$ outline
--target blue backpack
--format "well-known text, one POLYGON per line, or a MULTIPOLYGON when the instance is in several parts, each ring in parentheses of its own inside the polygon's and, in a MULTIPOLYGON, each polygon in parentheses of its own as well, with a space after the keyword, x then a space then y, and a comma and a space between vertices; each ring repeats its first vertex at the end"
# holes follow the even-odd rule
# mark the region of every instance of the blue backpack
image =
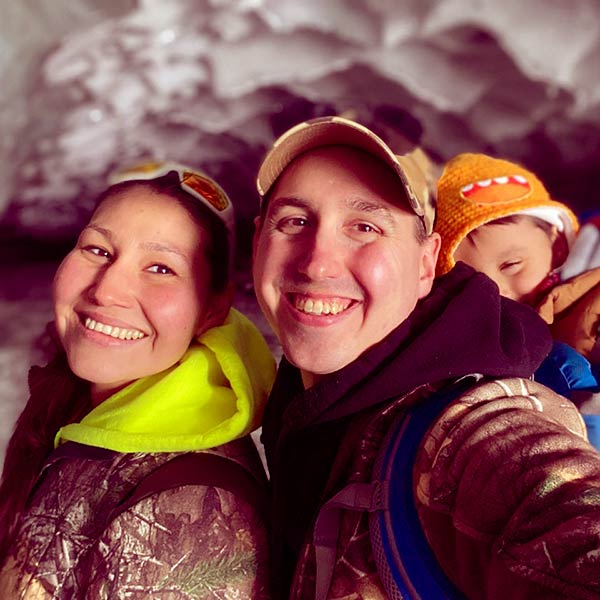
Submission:
POLYGON ((369 483, 350 483, 327 501, 320 509, 313 532, 316 563, 315 600, 327 600, 335 565, 340 525, 343 511, 368 511, 370 540, 378 573, 388 597, 393 600, 419 599, 430 600, 444 599, 456 600, 465 598, 448 579, 435 558, 421 527, 413 497, 412 469, 419 445, 429 427, 444 408, 474 382, 470 376, 450 389, 442 390, 398 415, 393 420, 379 448, 369 483))

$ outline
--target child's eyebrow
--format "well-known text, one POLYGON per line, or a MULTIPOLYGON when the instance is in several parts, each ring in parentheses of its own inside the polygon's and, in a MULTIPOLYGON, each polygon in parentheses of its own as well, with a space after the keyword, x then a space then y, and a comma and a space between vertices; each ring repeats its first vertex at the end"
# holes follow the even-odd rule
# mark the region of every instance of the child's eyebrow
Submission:
POLYGON ((525 244, 518 244, 514 243, 499 252, 498 258, 503 259, 511 257, 516 253, 520 253, 521 254, 529 248, 529 246, 525 244))
MULTIPOLYGON (((514 258, 514 254, 524 254, 529 250, 529 245, 524 242, 523 243, 517 242, 510 242, 508 246, 507 246, 497 253, 496 258, 501 261, 503 261, 509 258, 514 258)), ((478 228, 468 233, 465 238, 473 248, 478 248, 477 238, 478 228)))

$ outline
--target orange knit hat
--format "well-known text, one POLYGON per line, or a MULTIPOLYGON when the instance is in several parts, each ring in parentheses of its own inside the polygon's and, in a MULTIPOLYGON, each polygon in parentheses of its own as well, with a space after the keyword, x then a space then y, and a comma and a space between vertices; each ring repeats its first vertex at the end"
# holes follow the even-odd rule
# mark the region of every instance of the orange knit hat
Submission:
POLYGON ((435 229, 441 236, 441 248, 437 266, 437 275, 444 274, 454 266, 455 262, 453 255, 457 247, 470 232, 482 225, 493 220, 515 214, 524 214, 536 217, 548 222, 565 235, 570 249, 578 226, 577 218, 567 206, 551 199, 543 184, 534 174, 518 164, 481 154, 464 153, 456 156, 447 163, 438 182, 437 203, 437 219, 435 229))

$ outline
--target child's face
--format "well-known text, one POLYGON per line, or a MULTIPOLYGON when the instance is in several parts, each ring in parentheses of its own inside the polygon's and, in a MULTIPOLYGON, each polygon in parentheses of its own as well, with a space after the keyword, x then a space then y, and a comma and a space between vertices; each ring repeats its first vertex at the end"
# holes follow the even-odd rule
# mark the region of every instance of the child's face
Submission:
POLYGON ((210 269, 204 251, 208 236, 181 205, 168 195, 153 194, 141 185, 108 198, 98 208, 81 234, 75 247, 61 263, 54 282, 55 321, 73 373, 90 382, 94 400, 100 400, 136 379, 160 372, 172 366, 183 356, 193 337, 218 323, 224 314, 223 299, 210 293, 210 269))
POLYGON ((481 226, 461 242, 454 254, 454 258, 463 262, 484 273, 498 284, 501 295, 527 304, 533 299, 535 290, 551 271, 553 256, 553 242, 549 234, 529 219, 524 218, 514 223, 490 224, 481 226))

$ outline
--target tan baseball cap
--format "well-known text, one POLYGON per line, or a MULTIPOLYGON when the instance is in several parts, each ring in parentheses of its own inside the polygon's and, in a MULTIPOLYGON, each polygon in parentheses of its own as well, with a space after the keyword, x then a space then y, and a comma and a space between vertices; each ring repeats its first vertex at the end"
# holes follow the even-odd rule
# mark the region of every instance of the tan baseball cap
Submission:
POLYGON ((339 116, 329 116, 312 119, 294 126, 276 140, 260 166, 257 178, 257 188, 262 201, 277 179, 288 165, 302 153, 315 148, 334 145, 343 145, 358 148, 378 158, 391 168, 400 180, 411 208, 422 220, 428 235, 432 233, 435 219, 435 201, 432 192, 431 176, 429 172, 429 160, 424 152, 418 147, 407 153, 397 155, 381 138, 368 128, 354 121, 339 116))

